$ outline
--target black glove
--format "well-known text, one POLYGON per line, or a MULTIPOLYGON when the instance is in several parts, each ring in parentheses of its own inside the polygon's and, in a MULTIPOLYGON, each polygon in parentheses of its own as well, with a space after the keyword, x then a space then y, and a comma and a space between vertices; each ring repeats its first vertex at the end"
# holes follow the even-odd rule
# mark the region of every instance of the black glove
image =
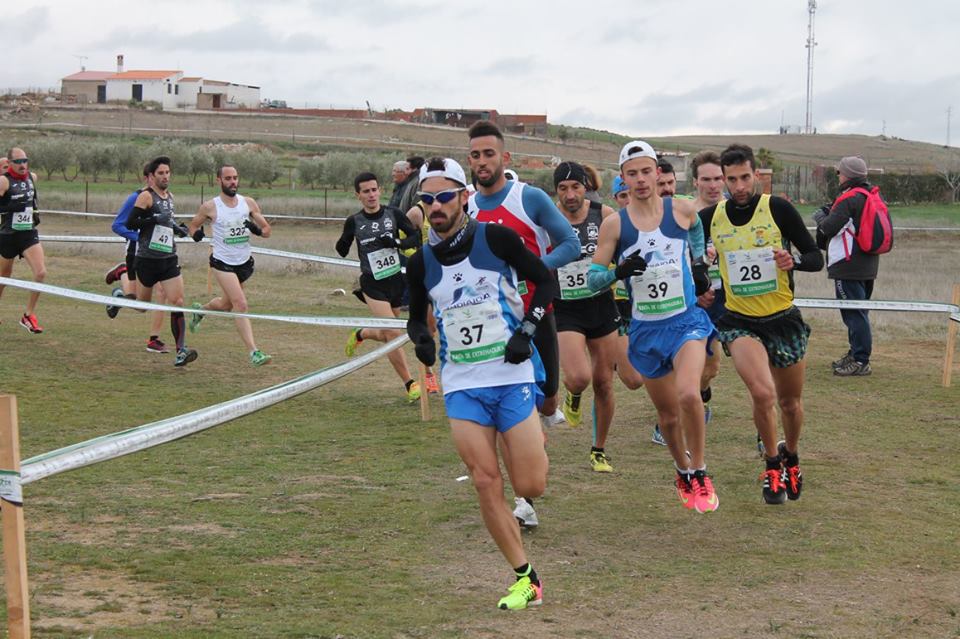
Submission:
POLYGON ((201 242, 205 236, 205 234, 203 226, 200 226, 197 230, 192 236, 193 242, 201 242))
POLYGON ((257 224, 247 218, 244 222, 244 226, 253 234, 258 236, 262 236, 263 231, 257 224))
POLYGON ((813 219, 817 225, 821 224, 824 219, 829 215, 831 208, 831 204, 826 204, 815 211, 813 215, 813 219))
POLYGON ((692 276, 695 288, 695 295, 698 297, 707 292, 711 287, 711 280, 708 273, 708 266, 701 258, 692 264, 692 276))
POLYGON ((400 243, 393 235, 392 233, 385 233, 376 239, 378 244, 382 249, 398 248, 400 243))
POLYGON ((433 366, 436 360, 436 344, 433 338, 428 334, 421 334, 415 343, 415 354, 418 360, 426 366, 433 366))
POLYGON ((642 274, 646 270, 647 264, 644 258, 640 254, 639 250, 626 257, 615 269, 615 274, 617 278, 622 280, 630 276, 642 274))
POLYGON ((188 229, 186 225, 182 223, 173 227, 173 232, 177 237, 181 238, 188 237, 189 233, 188 229))
POLYGON ((525 361, 531 357, 533 353, 533 348, 531 343, 535 330, 535 326, 531 320, 525 320, 508 341, 505 350, 504 360, 508 363, 515 364, 519 364, 525 361))

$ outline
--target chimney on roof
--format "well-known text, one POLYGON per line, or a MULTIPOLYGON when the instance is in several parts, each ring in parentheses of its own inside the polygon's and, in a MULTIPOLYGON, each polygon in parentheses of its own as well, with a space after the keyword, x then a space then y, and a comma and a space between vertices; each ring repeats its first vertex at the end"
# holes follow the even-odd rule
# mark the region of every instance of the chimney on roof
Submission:
POLYGON ((121 73, 123 72, 124 60, 124 56, 123 54, 119 54, 116 59, 117 61, 117 73, 121 73))

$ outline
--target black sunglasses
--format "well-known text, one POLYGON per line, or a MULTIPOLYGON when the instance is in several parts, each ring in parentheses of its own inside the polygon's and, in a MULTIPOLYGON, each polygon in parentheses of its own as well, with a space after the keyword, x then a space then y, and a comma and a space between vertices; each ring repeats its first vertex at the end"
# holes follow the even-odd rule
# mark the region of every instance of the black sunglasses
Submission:
POLYGON ((29 160, 25 157, 26 158, 20 158, 9 160, 14 164, 27 164, 29 160))

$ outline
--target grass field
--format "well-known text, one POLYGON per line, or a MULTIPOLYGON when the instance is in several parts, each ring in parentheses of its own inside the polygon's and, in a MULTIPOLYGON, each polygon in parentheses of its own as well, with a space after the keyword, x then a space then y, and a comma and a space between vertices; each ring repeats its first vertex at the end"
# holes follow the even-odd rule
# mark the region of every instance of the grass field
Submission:
MULTIPOLYGON (((806 486, 802 500, 778 508, 761 504, 756 449, 747 396, 727 359, 714 386, 714 417, 708 429, 707 459, 722 503, 717 513, 699 517, 676 504, 669 455, 649 441, 654 412, 644 392, 617 388, 618 412, 608 445, 616 473, 600 477, 588 468, 589 430, 557 426, 549 431, 550 476, 547 494, 538 504, 541 528, 524 536, 531 559, 545 582, 543 608, 511 614, 493 609, 511 574, 482 526, 470 483, 454 481, 465 472, 453 449, 439 400, 429 423, 404 402, 399 382, 383 360, 339 382, 185 440, 30 484, 24 491, 34 636, 82 638, 387 637, 409 638, 580 637, 960 637, 960 469, 960 371, 952 389, 939 386, 946 320, 940 317, 877 313, 873 377, 841 380, 829 374, 829 362, 845 350, 845 333, 836 311, 807 311, 814 330, 808 361, 805 432, 802 448, 806 486)), ((250 369, 231 321, 211 318, 188 340, 201 357, 184 370, 173 369, 171 357, 144 353, 147 318, 125 310, 111 322, 99 307, 44 295, 37 311, 46 333, 31 336, 15 324, 26 293, 8 288, 0 299, 0 390, 18 395, 23 457, 206 406, 342 361, 346 331, 261 322, 254 324, 259 345, 276 358, 267 368, 250 369)), ((364 311, 352 297, 330 296, 332 289, 351 287, 354 272, 258 258, 258 270, 249 287, 252 312, 356 316, 364 311)), ((883 263, 875 298, 947 301, 960 264, 952 235, 904 235, 883 263)), ((47 243, 49 283, 106 293, 101 274, 118 259, 119 247, 47 243)), ((331 254, 337 227, 280 223, 266 247, 331 254)), ((183 249, 188 300, 206 299, 205 250, 188 244, 183 249)), ((104 223, 47 215, 43 233, 103 234, 104 223)), ((799 296, 832 296, 824 273, 799 275, 799 296)), ((17 264, 14 277, 29 277, 26 264, 17 264)))

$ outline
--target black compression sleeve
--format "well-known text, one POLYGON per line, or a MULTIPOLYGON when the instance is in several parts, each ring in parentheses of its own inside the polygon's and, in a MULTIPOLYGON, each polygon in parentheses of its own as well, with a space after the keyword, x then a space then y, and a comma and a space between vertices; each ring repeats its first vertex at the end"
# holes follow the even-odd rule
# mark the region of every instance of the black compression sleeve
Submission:
POLYGON ((783 236, 789 244, 795 247, 800 254, 801 260, 796 270, 813 272, 822 270, 824 263, 823 256, 814 239, 806 228, 803 218, 790 202, 782 198, 772 196, 770 202, 772 216, 783 236))
POLYGON ((430 335, 426 317, 428 304, 428 297, 424 282, 425 270, 422 250, 414 254, 409 260, 406 267, 406 275, 409 294, 409 318, 407 324, 407 334, 415 344, 421 335, 430 335))
POLYGON ((141 229, 152 219, 152 215, 149 210, 138 207, 134 207, 129 216, 125 225, 128 228, 132 230, 137 230, 141 229))
POLYGON ((345 220, 341 236, 337 241, 335 247, 338 254, 342 257, 346 257, 353 242, 355 224, 353 214, 345 220))
MULTIPOLYGON (((537 308, 546 309, 556 294, 556 283, 550 271, 539 258, 525 247, 522 240, 518 234, 507 227, 495 224, 486 224, 486 238, 489 246, 494 255, 502 259, 516 270, 520 279, 527 280, 536 287, 529 305, 531 311, 537 308)), ((529 319, 537 323, 541 317, 533 318, 528 311, 524 319, 529 319)))
POLYGON ((698 214, 701 220, 704 234, 704 241, 706 242, 711 238, 710 229, 713 217, 716 210, 716 205, 712 205, 699 211, 698 214))

